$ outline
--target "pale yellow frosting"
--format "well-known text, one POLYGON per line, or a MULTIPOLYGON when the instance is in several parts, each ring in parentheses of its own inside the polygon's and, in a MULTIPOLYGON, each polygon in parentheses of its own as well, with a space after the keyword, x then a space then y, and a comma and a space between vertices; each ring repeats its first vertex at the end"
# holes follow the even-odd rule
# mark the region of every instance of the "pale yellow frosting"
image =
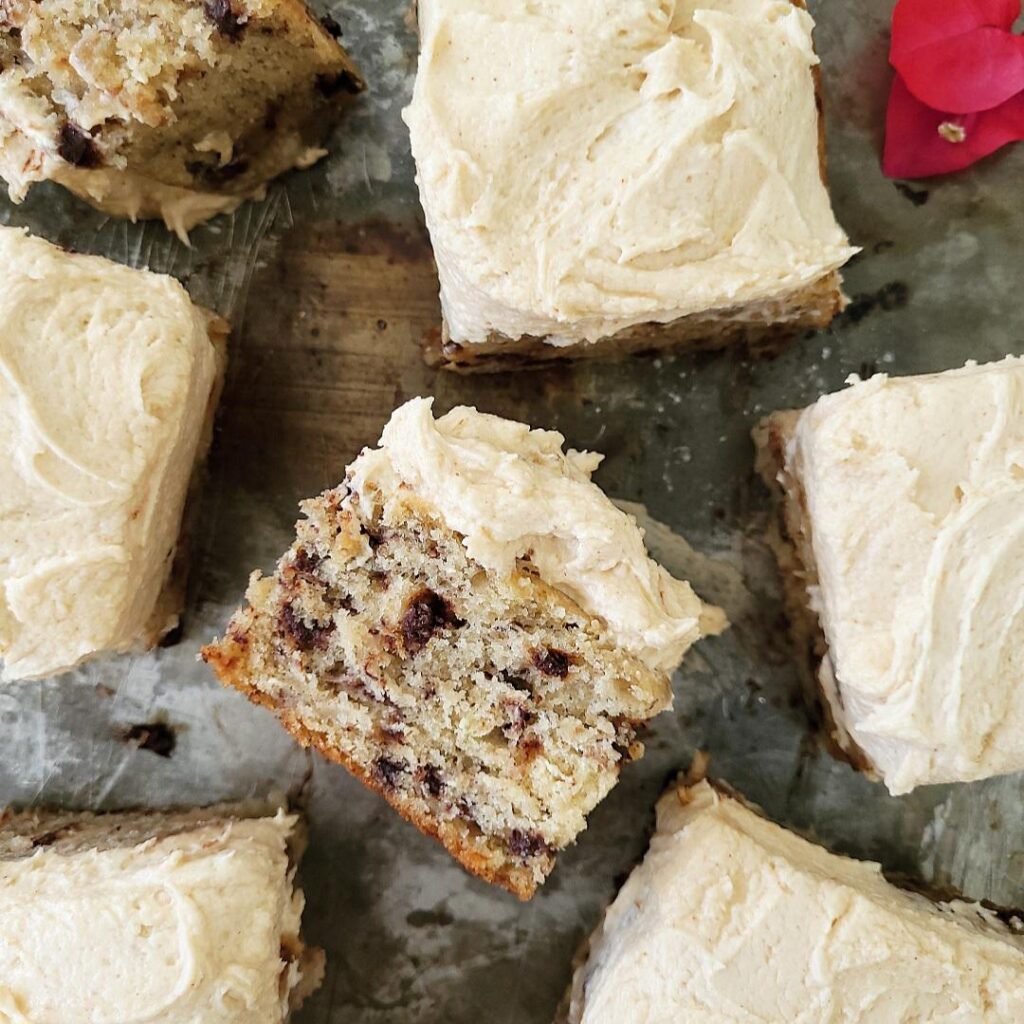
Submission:
POLYGON ((597 340, 634 325, 787 296, 827 275, 854 254, 832 212, 820 167, 811 16, 789 0, 503 0, 420 0, 421 55, 412 103, 407 111, 420 191, 438 265, 445 319, 455 342, 482 342, 491 334, 545 337, 554 344, 597 340))
POLYGON ((129 269, 96 257, 72 255, 16 229, 0 229, 0 389, 0 522, 0 651, 4 679, 40 677, 68 669, 95 652, 127 649, 152 640, 150 622, 170 569, 193 465, 208 425, 208 408, 218 375, 218 354, 210 340, 211 315, 193 305, 184 289, 169 277, 129 269))
POLYGON ((280 812, 276 817, 212 824, 136 846, 62 854, 44 848, 24 859, 0 861, 0 1021, 11 1024, 279 1024, 287 1018, 290 993, 300 980, 296 966, 281 961, 282 945, 297 948, 303 897, 293 886, 286 845, 296 819, 280 812))
POLYGON ((1024 941, 980 906, 960 902, 937 905, 887 884, 877 865, 841 858, 794 835, 702 783, 690 789, 670 790, 658 806, 658 830, 643 864, 632 873, 593 938, 588 961, 576 976, 570 1018, 572 1024, 678 1024, 702 1021, 725 1024, 1003 1024, 1024 1019, 1024 941))
POLYGON ((672 672, 694 641, 726 628, 721 610, 703 604, 688 583, 677 580, 648 556, 637 521, 617 508, 590 479, 603 456, 563 449, 563 435, 460 407, 434 421, 431 398, 411 400, 394 412, 383 432, 379 449, 365 450, 350 469, 350 486, 360 494, 370 485, 387 492, 402 484, 431 506, 448 527, 462 535, 468 554, 491 571, 510 574, 520 560, 528 561, 541 578, 604 622, 617 641, 658 671, 672 672))
POLYGON ((830 649, 822 674, 837 723, 868 756, 893 793, 904 793, 920 784, 971 780, 1024 769, 1024 691, 1019 684, 1024 667, 1024 360, 1013 358, 930 376, 891 379, 882 375, 820 400, 801 414, 786 454, 787 469, 803 486, 818 583, 810 592, 830 649))

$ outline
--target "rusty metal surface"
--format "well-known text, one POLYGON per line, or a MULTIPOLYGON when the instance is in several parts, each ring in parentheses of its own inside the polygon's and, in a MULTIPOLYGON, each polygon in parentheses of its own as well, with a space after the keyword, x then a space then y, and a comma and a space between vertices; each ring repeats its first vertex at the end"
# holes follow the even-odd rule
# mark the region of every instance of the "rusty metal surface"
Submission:
POLYGON ((1024 308, 1018 299, 1024 217, 1020 194, 1024 147, 948 181, 906 187, 882 179, 877 157, 888 78, 885 57, 890 0, 813 4, 823 61, 832 187, 841 221, 864 251, 845 275, 854 304, 830 331, 798 340, 779 360, 751 364, 727 352, 464 380, 425 369, 415 339, 438 322, 436 282, 419 214, 401 111, 411 84, 416 45, 405 0, 347 0, 331 6, 373 90, 337 133, 327 161, 272 187, 268 199, 196 231, 190 251, 159 226, 113 222, 49 186, 37 188, 23 206, 0 205, 0 218, 76 248, 174 274, 236 324, 230 367, 210 469, 182 639, 149 655, 106 659, 56 680, 0 688, 0 800, 105 807, 205 802, 278 788, 301 792, 312 821, 312 844, 303 869, 309 936, 329 952, 327 984, 299 1016, 303 1024, 549 1022, 569 976, 571 955, 644 847, 657 793, 699 746, 711 752, 713 770, 786 823, 814 834, 832 848, 1002 904, 1024 904, 1024 778, 1011 777, 969 786, 929 788, 897 800, 830 757, 814 743, 779 620, 778 580, 763 540, 767 498, 753 477, 749 427, 766 410, 803 405, 863 368, 914 373, 1024 351, 1024 308), (269 568, 289 542, 299 500, 335 483, 361 446, 374 441, 394 405, 416 394, 434 394, 441 409, 460 402, 561 430, 572 444, 608 454, 597 479, 614 498, 644 506, 653 520, 651 546, 673 571, 689 576, 702 595, 725 606, 735 626, 724 637, 700 644, 676 677, 676 707, 653 725, 646 759, 632 767, 529 906, 469 878, 444 854, 338 769, 298 749, 268 715, 218 687, 195 656, 239 601, 250 569, 269 568), (176 742, 153 752, 125 740, 127 728, 160 721, 176 742))

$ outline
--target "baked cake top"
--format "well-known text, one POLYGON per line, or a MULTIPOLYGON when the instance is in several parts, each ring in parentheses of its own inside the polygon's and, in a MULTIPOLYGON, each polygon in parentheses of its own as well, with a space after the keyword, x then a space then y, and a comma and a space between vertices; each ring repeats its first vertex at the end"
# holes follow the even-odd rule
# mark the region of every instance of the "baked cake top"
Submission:
POLYGON ((926 376, 891 379, 881 375, 822 399, 802 413, 787 448, 787 465, 803 489, 819 585, 810 594, 830 647, 826 669, 838 680, 841 722, 896 794, 925 783, 975 779, 1024 768, 1024 691, 1018 686, 1024 655, 1024 360, 1012 359, 926 376))
POLYGON ((960 902, 937 904, 888 884, 877 865, 839 857, 770 822, 705 782, 689 789, 670 789, 658 805, 658 829, 644 862, 628 879, 593 939, 588 962, 575 979, 572 1024, 619 1024, 709 1020, 730 1024, 758 1020, 786 1021, 795 1024, 841 1020, 850 1024, 905 1024, 910 1021, 999 1023, 1024 1017, 1024 943, 993 914, 976 905, 960 902))
POLYGON ((544 582, 571 598, 583 611, 603 621, 615 640, 654 670, 669 673, 678 665, 686 650, 702 636, 719 632, 726 626, 721 610, 703 604, 688 583, 677 580, 648 556, 636 519, 619 510, 590 479, 603 456, 563 449, 563 436, 460 406, 435 421, 431 399, 418 398, 397 409, 383 431, 379 449, 365 449, 348 472, 349 485, 357 495, 368 486, 387 491, 403 486, 428 505, 449 528, 462 536, 468 555, 489 570, 508 574, 517 565, 528 565, 544 582))
POLYGON ((66 669, 95 651, 124 648, 139 642, 155 609, 175 549, 183 504, 218 370, 218 356, 210 337, 224 325, 192 303, 184 289, 171 278, 126 268, 100 258, 70 254, 14 229, 0 228, 0 435, 6 440, 0 448, 0 654, 4 659, 3 679, 37 677, 66 669))
POLYGON ((822 180, 811 16, 788 0, 571 0, 506 0, 420 0, 421 55, 413 99, 407 113, 421 194, 440 274, 445 315, 453 341, 481 342, 493 331, 511 337, 552 335, 554 343, 595 340, 644 321, 670 321, 686 314, 778 299, 826 276, 854 253, 836 221, 822 180))
POLYGON ((297 819, 282 812, 273 817, 200 823, 187 830, 155 836, 138 845, 102 844, 102 816, 92 830, 99 846, 66 853, 43 844, 23 858, 0 860, 0 1009, 14 1012, 13 1020, 66 1022, 185 1024, 231 1020, 235 1024, 277 1024, 287 1018, 290 993, 301 981, 299 962, 288 962, 303 951, 298 931, 304 898, 293 887, 287 845, 297 819))

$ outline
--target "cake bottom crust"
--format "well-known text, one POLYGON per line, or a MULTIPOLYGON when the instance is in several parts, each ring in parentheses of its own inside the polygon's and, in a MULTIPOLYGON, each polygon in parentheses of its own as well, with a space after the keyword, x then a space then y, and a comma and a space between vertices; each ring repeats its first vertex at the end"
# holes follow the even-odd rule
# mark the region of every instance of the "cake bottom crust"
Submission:
POLYGON ((427 365, 459 372, 495 372, 504 370, 536 368, 578 360, 611 361, 632 355, 653 353, 677 347, 692 351, 711 351, 741 345, 750 355, 768 357, 779 354, 797 332, 825 329, 846 305, 839 272, 832 272, 802 289, 777 299, 726 309, 692 314, 664 324, 652 322, 635 326, 595 342, 580 342, 566 346, 551 345, 543 338, 528 336, 515 339, 493 332, 483 343, 461 343, 451 340, 447 323, 424 338, 421 344, 427 365))

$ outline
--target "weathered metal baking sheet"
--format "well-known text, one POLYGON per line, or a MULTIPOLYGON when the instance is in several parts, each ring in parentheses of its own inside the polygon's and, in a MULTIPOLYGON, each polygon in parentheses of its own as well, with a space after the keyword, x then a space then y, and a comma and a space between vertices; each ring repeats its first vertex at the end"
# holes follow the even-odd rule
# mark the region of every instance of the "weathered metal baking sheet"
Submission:
POLYGON ((0 204, 0 218, 81 250, 174 274, 237 326, 202 514, 184 634, 176 645, 145 655, 109 659, 53 681, 0 688, 0 800, 104 807, 202 802, 280 789, 303 793, 312 823, 312 845, 304 866, 309 936, 329 952, 328 982, 300 1016, 304 1024, 547 1023, 569 978, 571 956, 645 845, 654 801, 665 781, 701 747, 711 752, 713 769, 783 822, 812 833, 832 848, 1005 904, 1024 904, 1024 777, 928 789, 898 800, 831 758, 814 743, 780 624, 779 584, 763 539, 767 498, 753 476, 749 427, 765 411, 804 404, 864 367, 911 374, 1024 351, 1024 306, 1019 299, 1024 241, 1024 146, 949 180, 906 188, 882 179, 877 165, 885 100, 888 0, 815 3, 829 127, 829 166, 839 217, 864 252, 847 270, 852 307, 830 331, 799 340, 776 361, 750 364, 729 353, 563 368, 520 376, 460 378, 425 369, 415 340, 438 322, 436 282, 418 210, 407 138, 400 116, 411 86, 416 48, 407 0, 338 0, 331 8, 373 89, 338 131, 329 160, 272 187, 267 200, 196 231, 189 250, 159 226, 113 222, 51 187, 39 187, 22 207, 0 204), (676 706, 652 728, 646 759, 632 767, 536 899, 527 906, 466 876, 445 854, 338 769, 298 749, 268 715, 218 686, 195 656, 240 599, 250 569, 270 567, 289 541, 299 500, 339 481, 345 464, 377 434, 395 404, 416 394, 434 394, 441 409, 461 402, 563 431, 572 445, 607 453, 598 481, 617 499, 642 505, 657 523, 649 537, 656 555, 726 609, 735 626, 722 638, 700 644, 676 678, 676 706), (127 726, 163 721, 177 742, 167 758, 124 742, 127 726))

